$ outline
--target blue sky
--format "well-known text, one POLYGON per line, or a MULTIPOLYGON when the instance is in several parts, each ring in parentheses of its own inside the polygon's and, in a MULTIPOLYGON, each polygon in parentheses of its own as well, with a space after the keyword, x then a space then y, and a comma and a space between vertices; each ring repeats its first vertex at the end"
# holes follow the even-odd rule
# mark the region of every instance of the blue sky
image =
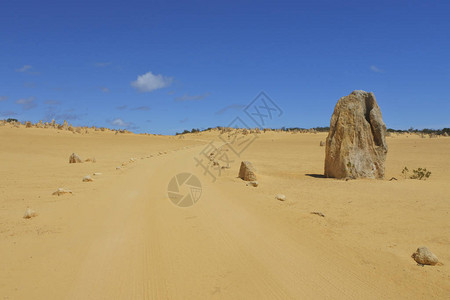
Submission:
POLYGON ((388 128, 437 128, 450 127, 450 17, 450 1, 257 1, 112 1, 16 1, 2 0, 0 4, 0 119, 11 117, 35 122, 55 118, 59 123, 66 119, 74 125, 101 126, 113 128, 128 128, 138 132, 173 134, 184 129, 224 126, 242 114, 242 109, 263 90, 283 111, 283 115, 270 121, 266 127, 303 127, 328 126, 336 101, 357 88, 374 92, 388 128))

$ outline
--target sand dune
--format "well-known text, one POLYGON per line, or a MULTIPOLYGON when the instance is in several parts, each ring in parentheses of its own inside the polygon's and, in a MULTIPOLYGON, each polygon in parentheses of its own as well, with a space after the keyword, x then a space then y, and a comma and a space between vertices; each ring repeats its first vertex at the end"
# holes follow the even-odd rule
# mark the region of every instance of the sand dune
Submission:
POLYGON ((416 135, 393 135, 387 138, 389 148, 385 180, 339 180, 323 178, 324 148, 319 146, 326 134, 268 132, 262 134, 213 181, 202 169, 196 166, 194 159, 210 141, 220 142, 217 131, 176 137, 150 136, 97 131, 82 135, 54 129, 4 127, 0 128, 1 151, 0 186, 0 295, 5 299, 448 299, 450 294, 450 172, 450 138, 423 139, 416 135), (192 173, 200 179, 202 186, 201 198, 195 205, 185 208, 176 207, 168 198, 167 186, 173 176, 182 172, 192 173), (426 246, 438 256, 441 265, 419 267, 410 256, 420 246, 426 246), (250 160, 257 170, 259 187, 248 186, 237 175, 242 160, 250 160), (427 181, 403 179, 401 171, 406 165, 411 170, 423 166, 433 172, 427 181), (96 162, 69 164, 67 159, 74 152, 84 159, 96 157, 96 162), (37 212, 36 218, 24 219, 23 215, 28 206, 37 212), (51 195, 60 187, 73 192, 62 196, 51 195), (286 201, 275 200, 275 194, 286 194, 286 201), (94 182, 81 182, 86 174, 94 178, 94 182))

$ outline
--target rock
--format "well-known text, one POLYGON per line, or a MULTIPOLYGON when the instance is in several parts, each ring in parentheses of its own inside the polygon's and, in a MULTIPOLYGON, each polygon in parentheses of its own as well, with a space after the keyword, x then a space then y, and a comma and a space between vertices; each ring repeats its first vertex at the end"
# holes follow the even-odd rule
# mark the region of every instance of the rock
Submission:
POLYGON ((85 182, 90 182, 94 181, 88 174, 87 176, 83 177, 82 181, 85 182))
POLYGON ((246 181, 255 181, 257 180, 255 172, 256 171, 251 162, 247 161, 242 161, 241 164, 239 172, 239 178, 240 178, 246 181))
POLYGON ((419 264, 426 265, 436 265, 438 262, 438 258, 426 247, 421 247, 417 249, 415 253, 413 253, 411 257, 419 264))
POLYGON ((116 166, 116 170, 120 170, 121 168, 119 165, 117 168, 116 166))
POLYGON ((275 199, 282 201, 285 201, 286 200, 286 196, 283 194, 277 194, 275 197, 275 199))
POLYGON ((99 172, 96 172, 92 174, 95 176, 100 176, 103 174, 99 172))
POLYGON ((246 184, 247 186, 252 185, 250 186, 257 187, 259 185, 258 181, 251 181, 246 184))
POLYGON ((84 162, 82 160, 77 154, 74 153, 73 152, 69 158, 69 163, 80 163, 84 162))
POLYGON ((325 215, 321 212, 317 212, 315 211, 310 213, 313 214, 323 217, 325 217, 325 215))
POLYGON ((57 191, 53 192, 52 195, 56 195, 59 196, 67 194, 72 194, 72 191, 67 189, 62 188, 58 188, 57 191))
POLYGON ((443 136, 448 137, 449 136, 447 132, 445 132, 444 131, 443 136))
POLYGON ((344 178, 375 178, 380 179, 384 178, 385 162, 388 149, 385 139, 386 127, 382 119, 382 115, 375 98, 374 94, 363 91, 353 91, 350 95, 340 98, 336 106, 331 119, 329 133, 326 140, 325 173, 325 177, 344 178))
POLYGON ((325 146, 325 143, 322 141, 320 141, 320 146, 325 146))
POLYGON ((36 212, 33 210, 29 208, 27 208, 24 214, 23 218, 28 219, 32 218, 36 216, 37 216, 36 212))

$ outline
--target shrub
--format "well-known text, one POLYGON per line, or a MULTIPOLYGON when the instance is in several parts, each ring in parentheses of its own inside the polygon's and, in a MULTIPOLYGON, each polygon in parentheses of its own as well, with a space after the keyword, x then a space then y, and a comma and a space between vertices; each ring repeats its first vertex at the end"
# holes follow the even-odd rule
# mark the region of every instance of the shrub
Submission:
POLYGON ((413 170, 413 174, 410 178, 412 179, 425 180, 430 177, 431 173, 429 170, 428 172, 426 168, 419 168, 415 170, 413 170))
POLYGON ((409 169, 405 166, 402 171, 402 173, 405 179, 406 179, 409 172, 409 169))

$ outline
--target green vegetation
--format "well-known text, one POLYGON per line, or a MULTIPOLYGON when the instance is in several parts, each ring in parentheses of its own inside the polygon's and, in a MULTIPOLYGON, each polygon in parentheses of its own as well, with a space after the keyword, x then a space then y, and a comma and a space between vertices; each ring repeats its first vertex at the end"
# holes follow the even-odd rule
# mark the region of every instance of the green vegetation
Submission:
POLYGON ((429 129, 425 128, 421 130, 412 128, 407 129, 409 130, 398 130, 390 128, 388 130, 387 128, 387 132, 406 133, 415 133, 432 134, 441 135, 445 133, 448 133, 446 134, 450 135, 450 128, 436 129, 438 130, 433 129, 429 129))
POLYGON ((413 174, 410 178, 412 179, 425 180, 430 177, 431 173, 429 170, 428 172, 426 168, 419 168, 415 170, 413 170, 413 174))
MULTIPOLYGON (((414 170, 413 171, 413 175, 412 175, 409 177, 410 179, 425 180, 429 178, 431 174, 432 173, 425 168, 419 168, 414 170)), ((405 179, 407 178, 409 173, 409 169, 405 166, 402 171, 402 173, 405 179)))

